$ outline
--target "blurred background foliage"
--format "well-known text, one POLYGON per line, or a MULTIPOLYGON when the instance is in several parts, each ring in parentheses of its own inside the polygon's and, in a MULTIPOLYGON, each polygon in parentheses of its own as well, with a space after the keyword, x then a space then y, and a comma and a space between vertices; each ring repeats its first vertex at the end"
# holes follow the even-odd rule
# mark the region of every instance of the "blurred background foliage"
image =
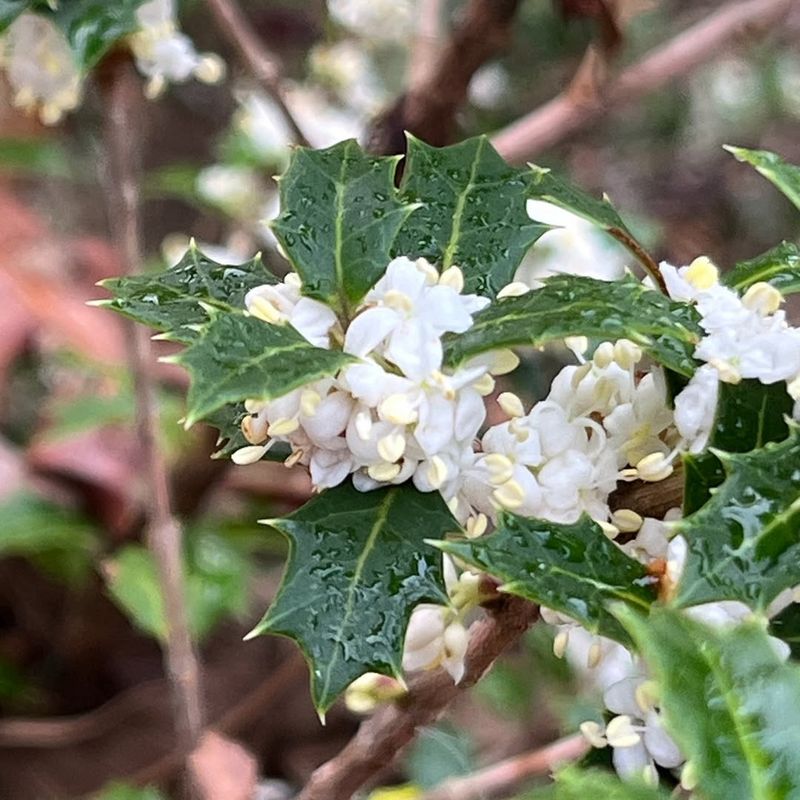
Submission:
MULTIPOLYGON (((169 785, 176 769, 159 647, 166 623, 150 556, 141 544, 142 516, 125 329, 117 319, 84 303, 102 293, 94 283, 121 270, 109 238, 102 178, 101 93, 91 85, 84 106, 57 128, 45 128, 13 109, 7 88, 0 84, 0 495, 0 766, 0 796, 9 800, 83 795, 101 791, 105 800, 154 800, 162 795, 148 785, 169 785)), ((759 44, 745 39, 674 85, 616 111, 542 154, 537 161, 567 174, 586 189, 607 194, 656 256, 683 264, 703 252, 725 267, 800 233, 788 203, 752 170, 743 168, 720 148, 724 142, 769 149, 800 163, 800 58, 791 26, 759 44)), ((255 521, 294 509, 310 492, 303 474, 266 461, 243 470, 208 458, 215 448, 213 431, 180 427, 185 377, 172 366, 159 366, 162 443, 170 465, 176 507, 186 526, 187 599, 191 628, 203 655, 210 719, 247 744, 261 764, 262 800, 284 797, 347 740, 358 720, 340 705, 321 728, 308 700, 305 667, 286 643, 272 638, 242 643, 275 592, 285 551, 284 541, 255 521)), ((264 222, 276 212, 275 176, 287 161, 288 131, 274 108, 242 71, 200 2, 185 2, 182 23, 200 49, 219 52, 229 64, 228 79, 217 87, 188 82, 146 106, 144 233, 151 268, 176 260, 191 235, 218 260, 244 260, 260 249, 278 273, 287 269, 264 222)), ((318 147, 358 135, 405 87, 419 8, 413 0, 369 4, 323 0, 251 0, 243 5, 262 38, 286 63, 288 99, 310 141, 318 147)), ((599 713, 599 705, 580 693, 567 665, 553 657, 550 632, 537 626, 470 696, 458 702, 442 725, 427 732, 382 779, 404 785, 406 794, 553 739, 599 713)), ((458 121, 462 136, 494 131, 551 98, 568 84, 598 27, 587 1, 523 0, 507 53, 478 72, 458 121)), ((629 21, 617 45, 617 64, 627 63, 724 3, 701 0, 625 0, 629 21)), ((546 355, 525 373, 535 394, 558 356, 546 355)), ((442 5, 443 35, 462 2, 450 0, 442 5)))

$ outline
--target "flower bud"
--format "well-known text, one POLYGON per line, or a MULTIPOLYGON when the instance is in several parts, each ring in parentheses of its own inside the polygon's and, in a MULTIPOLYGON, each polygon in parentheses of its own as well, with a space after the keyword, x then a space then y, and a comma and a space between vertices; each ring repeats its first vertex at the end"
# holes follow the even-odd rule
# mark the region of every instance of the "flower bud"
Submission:
POLYGON ((497 399, 498 403, 503 411, 510 417, 520 417, 524 416, 524 408, 521 399, 515 394, 511 392, 502 392, 497 399))
POLYGON ((602 342, 595 351, 592 360, 596 367, 604 368, 610 365, 614 359, 614 345, 610 342, 602 342))
POLYGON ((748 288, 742 299, 743 305, 749 309, 755 311, 763 316, 775 313, 779 308, 784 298, 780 291, 768 283, 764 282, 757 282, 748 288))
POLYGON ((439 278, 439 285, 451 288, 456 292, 459 293, 464 289, 464 277, 460 268, 456 266, 451 266, 443 272, 439 278))
POLYGON ((642 480, 649 482, 657 482, 663 480, 673 473, 673 465, 662 453, 652 453, 638 461, 636 465, 636 470, 638 477, 642 480))
POLYGON ((643 523, 643 518, 636 512, 631 509, 623 508, 612 512, 611 519, 614 525, 623 533, 635 533, 640 529, 643 523))
POLYGON ((497 294, 497 299, 501 299, 507 297, 514 297, 523 295, 531 291, 531 287, 520 281, 515 281, 504 286, 497 294))
POLYGON ((708 290, 718 283, 719 277, 718 269, 708 257, 704 256, 700 256, 692 261, 685 271, 682 276, 691 286, 697 290, 702 291, 708 290))
POLYGON ((641 738, 638 732, 635 730, 630 716, 626 715, 620 715, 610 720, 606 727, 606 736, 608 743, 613 747, 632 747, 639 743, 641 738))

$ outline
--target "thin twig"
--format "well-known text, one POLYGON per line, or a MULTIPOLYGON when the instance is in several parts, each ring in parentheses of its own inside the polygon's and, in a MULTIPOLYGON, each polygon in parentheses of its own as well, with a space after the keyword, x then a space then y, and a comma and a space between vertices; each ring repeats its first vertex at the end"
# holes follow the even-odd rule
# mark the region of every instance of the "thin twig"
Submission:
POLYGON ((501 597, 487 618, 473 625, 466 661, 466 674, 457 686, 443 669, 421 674, 409 682, 409 692, 402 703, 382 709, 362 724, 355 736, 337 756, 316 770, 296 800, 347 800, 361 786, 390 763, 400 749, 410 742, 419 728, 435 721, 452 701, 478 681, 502 652, 519 639, 538 616, 537 607, 519 598, 501 597))
MULTIPOLYGON (((166 627, 165 667, 173 694, 176 728, 180 744, 188 750, 198 740, 203 724, 199 667, 189 632, 185 601, 180 527, 171 513, 167 471, 158 441, 158 413, 152 374, 152 356, 149 337, 142 326, 131 326, 129 333, 129 364, 134 383, 143 485, 148 512, 146 532, 147 545, 156 563, 164 607, 166 627)), ((140 270, 142 261, 140 230, 139 147, 141 136, 141 88, 129 60, 122 56, 113 56, 107 63, 107 85, 105 135, 108 162, 107 189, 111 225, 125 271, 132 275, 140 270)))
POLYGON ((235 0, 207 0, 208 5, 216 20, 217 24, 265 92, 272 98, 284 117, 297 143, 308 147, 309 142, 286 102, 283 79, 283 68, 277 55, 269 51, 235 0))
POLYGON ((577 97, 568 90, 493 136, 493 145, 508 161, 519 163, 560 142, 611 110, 657 90, 711 59, 721 50, 743 35, 757 36, 765 34, 776 27, 796 4, 796 0, 746 0, 736 3, 726 3, 718 10, 655 50, 608 82, 603 90, 590 97, 577 97))
POLYGON ((584 737, 579 734, 559 740, 541 748, 509 758, 467 775, 449 779, 439 786, 421 796, 418 800, 485 800, 507 790, 513 789, 532 777, 549 774, 559 764, 579 759, 588 751, 589 745, 584 737))
POLYGON ((445 145, 452 141, 456 128, 456 114, 466 99, 470 82, 476 71, 505 47, 511 35, 513 19, 522 0, 469 0, 449 36, 430 63, 424 75, 415 75, 414 82, 395 104, 374 121, 366 137, 368 150, 378 154, 394 154, 404 151, 403 132, 407 131, 432 145, 445 145))
POLYGON ((408 85, 413 88, 426 81, 437 55, 442 35, 443 0, 420 0, 417 13, 417 22, 414 40, 409 57, 408 72, 408 85))

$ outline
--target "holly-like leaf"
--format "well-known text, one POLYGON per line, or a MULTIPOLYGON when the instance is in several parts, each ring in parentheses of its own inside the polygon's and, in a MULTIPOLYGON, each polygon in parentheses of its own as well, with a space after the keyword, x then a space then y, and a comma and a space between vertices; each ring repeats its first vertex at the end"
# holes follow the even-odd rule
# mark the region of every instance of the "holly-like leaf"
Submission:
POLYGON ((485 136, 473 138, 452 146, 440 148, 432 147, 408 134, 408 153, 403 176, 402 193, 407 201, 421 204, 421 208, 408 219, 395 241, 393 252, 396 256, 424 257, 444 270, 455 264, 463 270, 466 291, 494 297, 500 289, 511 281, 520 262, 531 245, 550 228, 531 220, 526 211, 529 183, 527 171, 511 167, 496 152, 485 136))
POLYGON ((0 0, 0 33, 4 31, 17 17, 31 6, 31 0, 0 0))
POLYGON ((438 548, 503 580, 502 591, 521 596, 570 616, 592 632, 626 641, 624 630, 608 609, 609 602, 621 601, 646 609, 656 596, 655 583, 642 564, 628 556, 605 535, 597 523, 585 515, 575 524, 563 524, 502 513, 493 535, 473 540, 440 542, 438 548))
POLYGON ((784 442, 772 443, 744 455, 717 451, 727 478, 714 492, 710 500, 696 512, 676 523, 675 530, 687 539, 688 549, 684 570, 676 592, 676 603, 683 607, 712 601, 738 600, 762 610, 784 589, 800 583, 800 428, 793 425, 789 436, 784 442))
POLYGON ((290 554, 280 591, 273 604, 251 635, 270 633, 286 635, 298 642, 310 665, 313 702, 323 714, 347 685, 368 670, 394 676, 400 675, 403 641, 412 608, 420 602, 446 603, 440 554, 423 542, 428 537, 440 538, 458 527, 438 492, 420 493, 408 484, 361 494, 349 484, 326 491, 286 518, 266 521, 285 535, 290 543, 290 554))
POLYGON ((598 199, 559 177, 549 169, 531 165, 531 180, 530 197, 548 202, 580 216, 605 231, 628 249, 645 268, 648 273, 658 276, 659 272, 657 264, 632 234, 607 198, 598 199))
MULTIPOLYGON (((247 414, 243 403, 234 403, 225 405, 203 418, 203 422, 217 429, 219 434, 216 444, 217 450, 212 454, 211 459, 221 459, 228 458, 237 450, 251 444, 245 437, 241 428, 241 422, 247 414)), ((277 443, 264 454, 263 459, 281 461, 285 459, 290 453, 288 446, 283 443, 277 443)))
POLYGON ((656 291, 647 288, 631 276, 619 281, 604 281, 583 277, 560 275, 546 279, 544 286, 517 297, 503 298, 477 314, 472 327, 461 335, 450 334, 445 338, 446 360, 450 365, 457 365, 470 357, 497 348, 527 345, 537 346, 569 336, 581 335, 610 340, 626 338, 636 342, 659 363, 685 376, 691 376, 697 366, 692 354, 702 334, 696 311, 686 304, 673 301, 656 291))
MULTIPOLYGON (((721 382, 714 424, 707 447, 728 452, 747 452, 762 447, 768 443, 785 439, 789 430, 786 418, 791 415, 794 402, 786 389, 785 383, 763 384, 754 378, 735 385, 721 382)), ((697 454, 688 454, 683 457, 684 467, 684 489, 683 512, 686 517, 697 510, 709 499, 712 489, 723 482, 725 475, 721 462, 713 452, 708 450, 697 454)))
POLYGON ((725 149, 734 155, 736 159, 749 164, 778 188, 796 207, 800 210, 800 167, 788 163, 775 153, 763 150, 752 150, 744 148, 725 145, 725 149))
POLYGON ((786 800, 800 796, 800 673, 795 666, 783 662, 775 653, 761 625, 752 621, 721 632, 704 626, 675 611, 659 608, 646 618, 624 610, 621 616, 660 686, 660 704, 668 730, 692 764, 698 781, 698 794, 707 800, 786 800))
POLYGON ((162 272, 102 280, 100 285, 114 295, 113 299, 93 301, 94 305, 105 307, 162 332, 168 332, 171 339, 186 343, 193 341, 198 337, 197 327, 209 321, 209 316, 205 306, 223 311, 243 313, 244 309, 244 298, 249 290, 259 285, 276 283, 276 279, 266 270, 259 255, 247 262, 236 265, 222 265, 208 258, 193 244, 179 263, 162 272))
POLYGON ((753 259, 738 263, 735 267, 722 276, 722 281, 728 286, 742 292, 757 282, 767 282, 786 295, 800 292, 800 248, 794 243, 784 241, 765 253, 753 259))
POLYGON ((299 147, 293 151, 288 167, 279 182, 281 213, 270 225, 289 259, 302 278, 304 293, 345 312, 351 310, 382 275, 390 259, 390 249, 403 222, 417 206, 401 201, 393 183, 399 157, 377 157, 365 155, 355 140, 347 140, 322 151, 299 147))
POLYGON ((269 400, 279 397, 302 385, 335 373, 354 358, 342 352, 315 347, 290 326, 269 324, 254 317, 221 312, 203 331, 201 337, 183 352, 168 359, 187 368, 192 378, 187 400, 186 426, 190 426, 228 404, 240 402, 246 399, 269 400))

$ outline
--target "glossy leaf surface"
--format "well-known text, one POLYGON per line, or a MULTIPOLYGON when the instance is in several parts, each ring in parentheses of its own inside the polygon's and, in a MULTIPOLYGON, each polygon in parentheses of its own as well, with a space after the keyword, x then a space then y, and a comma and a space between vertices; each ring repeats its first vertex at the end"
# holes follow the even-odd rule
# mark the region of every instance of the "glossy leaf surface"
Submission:
POLYGON ((474 326, 463 334, 446 336, 446 360, 453 366, 473 356, 496 348, 529 345, 536 346, 575 335, 613 340, 626 338, 636 342, 659 363, 683 375, 691 376, 696 366, 692 354, 701 334, 696 313, 690 306, 673 301, 656 291, 648 289, 633 277, 611 282, 576 276, 556 276, 546 280, 544 286, 517 297, 503 298, 474 316, 474 326))
POLYGON ((532 221, 526 210, 530 182, 526 171, 511 167, 498 155, 485 136, 473 138, 449 147, 434 148, 408 135, 408 153, 403 176, 402 193, 407 202, 422 205, 405 223, 393 247, 396 256, 424 257, 444 270, 453 265, 459 266, 465 275, 465 291, 492 297, 513 278, 518 265, 533 242, 547 230, 548 226, 532 221))
POLYGON ((489 536, 467 541, 440 542, 439 548, 503 580, 502 590, 525 598, 568 615, 590 630, 612 638, 625 640, 624 631, 608 610, 609 602, 622 601, 644 609, 655 599, 654 582, 642 564, 628 556, 604 534, 598 524, 585 515, 575 524, 561 524, 502 513, 496 531, 489 536))
POLYGON ((796 207, 800 210, 800 167, 787 163, 777 154, 763 150, 752 150, 739 147, 725 146, 726 150, 733 154, 738 160, 749 164, 778 188, 796 207))
POLYGON ((757 257, 737 264, 733 269, 723 274, 722 280, 725 284, 742 292, 755 283, 767 282, 786 295, 800 292, 800 248, 794 243, 784 241, 757 257))
POLYGON ((309 661, 313 700, 323 714, 349 683, 367 671, 399 676, 406 627, 413 607, 420 602, 446 603, 441 566, 441 554, 423 542, 427 537, 440 538, 458 527, 438 492, 418 493, 410 484, 362 493, 347 484, 325 492, 285 518, 267 521, 285 535, 290 543, 290 554, 280 592, 253 634, 276 633, 295 639, 309 661))
POLYGON ((721 600, 739 600, 761 610, 784 589, 800 583, 800 430, 795 426, 787 440, 744 454, 718 453, 726 474, 725 480, 702 508, 677 523, 674 528, 687 539, 688 552, 682 576, 677 588, 676 603, 683 606, 721 600))
POLYGON ((692 764, 698 781, 698 794, 707 800, 788 800, 800 794, 800 673, 795 666, 782 662, 772 648, 762 627, 757 623, 745 623, 723 631, 708 628, 675 611, 657 609, 647 618, 624 611, 624 620, 660 686, 662 709, 668 729, 692 764))

